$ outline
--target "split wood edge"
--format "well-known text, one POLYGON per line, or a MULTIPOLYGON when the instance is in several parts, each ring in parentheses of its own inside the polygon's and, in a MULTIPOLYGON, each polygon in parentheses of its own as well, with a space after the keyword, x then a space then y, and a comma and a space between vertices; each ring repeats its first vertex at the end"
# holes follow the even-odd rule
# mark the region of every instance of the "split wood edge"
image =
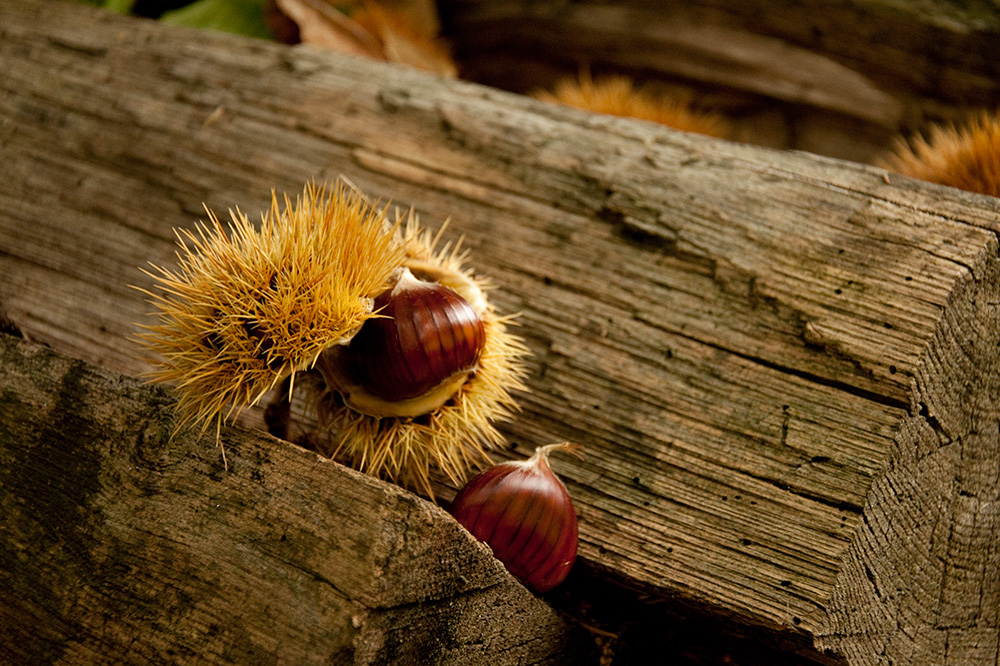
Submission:
POLYGON ((184 431, 172 436, 174 398, 168 392, 0 333, 0 502, 5 514, 5 537, 0 543, 0 617, 7 617, 0 654, 13 663, 37 663, 43 655, 62 654, 63 663, 209 663, 254 664, 269 657, 298 663, 409 664, 558 664, 585 653, 587 642, 572 633, 554 611, 512 579, 484 545, 476 541, 443 510, 403 490, 322 459, 310 452, 239 426, 223 429, 230 469, 223 471, 212 437, 184 431))

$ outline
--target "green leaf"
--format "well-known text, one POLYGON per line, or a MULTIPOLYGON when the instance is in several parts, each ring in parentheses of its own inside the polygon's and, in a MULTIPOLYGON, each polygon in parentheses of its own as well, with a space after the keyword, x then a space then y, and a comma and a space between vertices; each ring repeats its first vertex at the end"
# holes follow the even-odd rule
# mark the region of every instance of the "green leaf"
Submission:
POLYGON ((136 0, 103 0, 102 4, 107 9, 123 14, 129 14, 132 10, 136 0))
POLYGON ((129 14, 134 6, 135 0, 77 0, 80 2, 101 7, 123 14, 129 14))
POLYGON ((271 35, 264 20, 263 7, 263 0, 198 0, 192 4, 163 14, 161 20, 172 25, 218 30, 253 37, 270 39, 271 35))

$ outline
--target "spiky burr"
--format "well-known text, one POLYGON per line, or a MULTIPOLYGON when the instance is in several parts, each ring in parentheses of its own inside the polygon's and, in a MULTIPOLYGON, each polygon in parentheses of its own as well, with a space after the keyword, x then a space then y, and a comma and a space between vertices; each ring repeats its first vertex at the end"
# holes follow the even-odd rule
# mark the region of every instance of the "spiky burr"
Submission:
POLYGON ((503 438, 495 426, 497 422, 510 418, 516 410, 513 391, 525 390, 523 358, 529 353, 522 342, 508 331, 514 318, 499 315, 485 296, 491 286, 463 266, 469 255, 458 244, 439 247, 440 233, 436 236, 422 228, 416 215, 411 211, 398 217, 396 237, 406 256, 403 266, 422 278, 454 290, 479 314, 483 328, 483 341, 475 372, 445 401, 434 400, 432 410, 413 416, 378 415, 378 401, 367 401, 367 414, 352 407, 337 390, 337 373, 326 365, 327 355, 321 357, 318 367, 327 378, 330 391, 317 396, 316 407, 333 447, 332 454, 354 466, 417 488, 431 496, 431 472, 436 467, 455 484, 464 480, 470 469, 490 464, 487 450, 503 445, 503 438))
MULTIPOLYGON (((511 416, 516 407, 512 392, 523 388, 525 346, 507 331, 511 318, 498 315, 485 296, 486 284, 463 267, 467 255, 455 244, 438 248, 439 237, 422 228, 412 210, 391 220, 356 190, 339 184, 334 187, 308 185, 295 201, 272 194, 272 205, 257 228, 237 210, 227 228, 209 211, 209 223, 178 233, 177 268, 152 267, 147 273, 157 282, 158 290, 144 290, 157 310, 158 322, 144 326, 139 338, 154 359, 150 380, 175 384, 178 394, 178 428, 190 423, 219 428, 246 407, 259 404, 276 386, 281 400, 290 401, 297 377, 310 377, 298 384, 318 416, 318 427, 310 436, 317 449, 361 470, 432 495, 431 474, 435 466, 457 484, 474 468, 490 462, 485 451, 503 442, 495 423, 511 416), (476 351, 457 346, 451 350, 463 365, 445 386, 430 386, 426 395, 382 390, 364 401, 346 380, 340 358, 367 321, 385 316, 385 295, 398 281, 401 273, 411 273, 450 296, 417 301, 423 308, 439 302, 472 312, 478 323, 461 322, 475 332, 476 351)), ((409 351, 397 355, 408 364, 420 363, 420 354, 409 351)), ((423 337, 431 341, 452 339, 443 333, 423 337)), ((380 353, 369 345, 358 345, 369 354, 380 353)), ((454 317, 430 317, 447 325, 454 317)), ((448 348, 425 350, 440 357, 448 348)))
POLYGON ((726 139, 733 133, 729 122, 717 113, 702 111, 693 108, 687 99, 653 93, 646 87, 636 85, 630 78, 619 75, 611 75, 592 78, 586 71, 577 78, 564 78, 558 81, 551 91, 545 90, 534 91, 533 96, 543 101, 565 105, 598 113, 639 119, 654 122, 687 132, 697 133, 726 139))
POLYGON ((323 349, 349 338, 372 314, 372 296, 384 288, 391 273, 403 259, 402 251, 385 228, 383 212, 371 208, 363 199, 341 186, 330 189, 309 184, 293 203, 286 195, 283 208, 276 194, 258 229, 239 211, 232 212, 228 231, 210 210, 208 224, 199 224, 195 231, 178 231, 177 268, 154 266, 147 273, 158 283, 158 292, 145 291, 158 310, 159 322, 144 326, 140 339, 153 355, 152 380, 175 383, 179 397, 180 424, 194 421, 205 426, 232 416, 244 406, 254 405, 283 378, 312 366, 323 349))
POLYGON ((933 125, 926 134, 897 140, 894 151, 876 162, 881 166, 917 179, 993 196, 1000 196, 1000 114, 982 113, 962 125, 933 125))

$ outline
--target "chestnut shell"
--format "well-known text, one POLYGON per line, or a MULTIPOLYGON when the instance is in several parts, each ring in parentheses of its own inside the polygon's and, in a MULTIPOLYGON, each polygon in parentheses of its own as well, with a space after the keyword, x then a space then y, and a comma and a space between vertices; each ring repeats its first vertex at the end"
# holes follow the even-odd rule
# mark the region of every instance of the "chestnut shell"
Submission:
POLYGON ((552 471, 547 462, 548 451, 566 446, 561 444, 540 448, 532 458, 526 461, 513 461, 497 464, 474 477, 457 494, 451 506, 451 514, 474 536, 489 545, 497 557, 513 575, 534 591, 541 593, 549 591, 565 579, 576 560, 578 537, 577 517, 572 501, 564 485, 552 471))
POLYGON ((350 343, 348 371, 353 382, 372 395, 390 402, 406 400, 423 395, 456 375, 475 370, 485 342, 485 326, 477 311, 455 291, 440 284, 413 279, 408 277, 405 287, 388 290, 375 299, 374 307, 378 315, 367 321, 350 343))

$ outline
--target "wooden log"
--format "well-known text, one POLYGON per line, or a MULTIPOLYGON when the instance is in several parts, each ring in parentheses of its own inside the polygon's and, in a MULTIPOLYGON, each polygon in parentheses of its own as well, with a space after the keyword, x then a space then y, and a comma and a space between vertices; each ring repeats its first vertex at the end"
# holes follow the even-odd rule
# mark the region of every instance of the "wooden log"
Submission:
POLYGON ((557 614, 512 579, 484 545, 476 541, 443 510, 409 493, 248 429, 227 429, 224 439, 229 465, 225 469, 213 448, 215 439, 186 432, 172 438, 174 401, 167 392, 0 333, 0 507, 4 516, 4 536, 0 543, 0 660, 10 664, 264 664, 386 664, 565 663, 581 653, 557 614))
POLYGON ((172 261, 172 226, 189 226, 209 208, 263 209, 271 187, 294 194, 306 180, 346 174, 367 193, 416 208, 431 225, 452 217, 451 233, 464 235, 475 267, 498 284, 493 298, 503 312, 522 311, 520 331, 534 353, 521 416, 503 429, 521 455, 540 443, 567 438, 585 444, 587 459, 553 461, 577 503, 581 534, 579 569, 678 607, 693 606, 796 643, 815 658, 852 663, 960 663, 997 652, 1000 583, 997 579, 998 315, 997 200, 914 182, 859 165, 706 139, 639 122, 588 115, 485 88, 308 49, 174 29, 55 3, 17 0, 0 7, 5 78, 0 81, 4 176, 0 185, 0 302, 28 336, 87 361, 133 375, 146 368, 129 339, 147 307, 128 283, 149 286, 135 267, 172 261))
POLYGON ((575 76, 582 66, 599 73, 622 72, 644 80, 665 82, 694 90, 699 101, 732 116, 741 138, 859 160, 878 154, 897 133, 918 130, 927 119, 958 119, 979 108, 1000 106, 1000 66, 995 56, 1000 37, 1000 20, 994 6, 948 0, 914 3, 881 0, 781 2, 728 0, 659 1, 507 2, 472 0, 441 0, 441 13, 466 78, 519 91, 549 87, 558 77, 575 76))

